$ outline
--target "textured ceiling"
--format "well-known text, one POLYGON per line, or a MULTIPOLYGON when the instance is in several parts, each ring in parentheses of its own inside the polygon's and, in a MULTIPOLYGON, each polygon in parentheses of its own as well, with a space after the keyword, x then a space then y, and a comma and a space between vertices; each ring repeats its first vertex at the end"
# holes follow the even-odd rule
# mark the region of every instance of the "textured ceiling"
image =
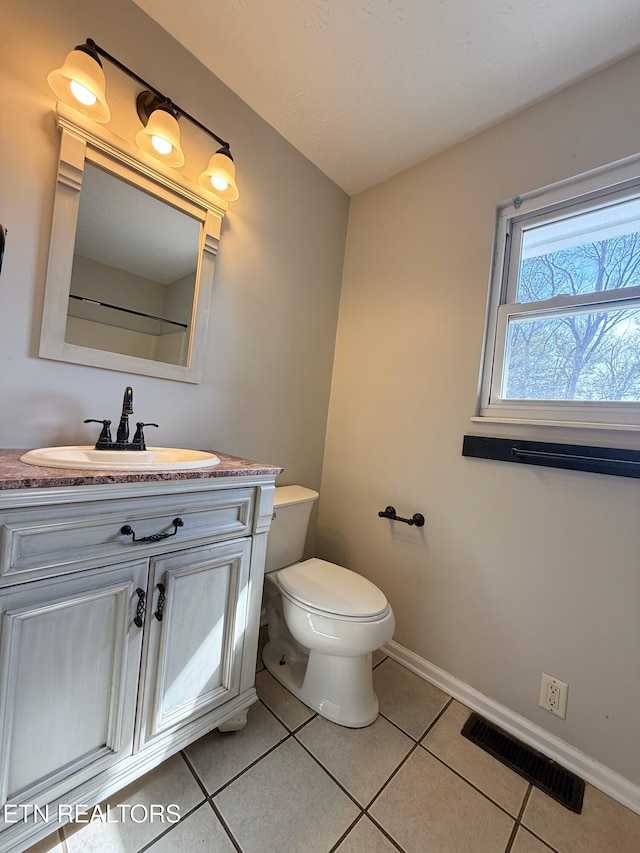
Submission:
POLYGON ((640 0, 222 0, 136 0, 134 1, 308 158, 351 195, 401 171, 542 98, 640 48, 640 0))

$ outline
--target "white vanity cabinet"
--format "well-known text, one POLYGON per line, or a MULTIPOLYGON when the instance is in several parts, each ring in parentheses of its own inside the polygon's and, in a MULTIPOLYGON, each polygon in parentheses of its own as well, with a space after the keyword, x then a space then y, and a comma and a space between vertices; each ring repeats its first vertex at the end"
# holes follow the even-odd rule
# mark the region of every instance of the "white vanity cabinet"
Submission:
POLYGON ((58 818, 76 804, 95 805, 213 728, 238 729, 246 722, 246 709, 256 698, 254 683, 266 540, 271 521, 276 470, 268 474, 85 485, 74 487, 0 490, 0 819, 0 851, 18 853, 56 828, 58 818))

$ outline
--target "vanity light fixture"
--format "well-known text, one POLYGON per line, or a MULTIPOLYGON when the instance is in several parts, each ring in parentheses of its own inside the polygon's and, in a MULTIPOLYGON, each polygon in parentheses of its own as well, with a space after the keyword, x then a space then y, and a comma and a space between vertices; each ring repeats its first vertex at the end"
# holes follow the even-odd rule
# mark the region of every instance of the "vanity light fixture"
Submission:
POLYGON ((185 158, 180 143, 180 131, 175 110, 170 102, 160 100, 151 90, 145 90, 139 94, 136 104, 139 117, 144 126, 136 135, 136 143, 140 149, 173 167, 179 167, 184 164, 185 158))
POLYGON ((235 165, 228 147, 220 147, 211 158, 207 168, 198 178, 198 183, 209 191, 212 186, 217 195, 228 201, 235 201, 239 195, 235 179, 235 165))
POLYGON ((109 122, 110 112, 105 95, 106 82, 100 56, 146 88, 137 97, 136 108, 143 127, 136 135, 136 143, 141 150, 171 167, 178 168, 184 164, 185 158, 180 143, 179 118, 185 118, 211 137, 221 146, 210 159, 207 167, 198 178, 199 185, 227 201, 235 201, 239 196, 235 175, 235 167, 228 143, 179 107, 122 63, 104 50, 91 39, 87 39, 85 44, 78 46, 68 54, 62 67, 48 74, 49 85, 60 100, 90 118, 102 123, 109 122))
POLYGON ((68 54, 62 67, 51 72, 48 76, 48 83, 59 99, 100 123, 109 122, 110 112, 105 96, 106 82, 102 64, 94 43, 88 40, 86 44, 80 45, 68 54))

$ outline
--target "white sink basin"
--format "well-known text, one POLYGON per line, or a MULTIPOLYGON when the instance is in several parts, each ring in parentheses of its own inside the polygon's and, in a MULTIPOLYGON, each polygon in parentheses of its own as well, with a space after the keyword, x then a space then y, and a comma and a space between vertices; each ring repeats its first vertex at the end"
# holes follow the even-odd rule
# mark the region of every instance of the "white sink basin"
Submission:
POLYGON ((215 466, 221 461, 215 454, 203 451, 164 447, 150 447, 143 451, 96 450, 91 446, 62 446, 30 450, 21 457, 21 461, 30 464, 45 467, 69 469, 124 471, 181 470, 215 466))

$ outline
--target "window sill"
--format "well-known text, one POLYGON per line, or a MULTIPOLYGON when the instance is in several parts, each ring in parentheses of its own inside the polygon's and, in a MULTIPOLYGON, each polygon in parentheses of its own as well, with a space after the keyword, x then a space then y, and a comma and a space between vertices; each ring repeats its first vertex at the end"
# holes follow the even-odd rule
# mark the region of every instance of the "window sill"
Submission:
POLYGON ((559 427, 567 429, 585 429, 601 431, 631 431, 640 432, 640 424, 609 423, 587 422, 525 418, 513 418, 491 415, 471 416, 470 421, 479 424, 498 424, 515 425, 525 427, 530 426, 559 427))

